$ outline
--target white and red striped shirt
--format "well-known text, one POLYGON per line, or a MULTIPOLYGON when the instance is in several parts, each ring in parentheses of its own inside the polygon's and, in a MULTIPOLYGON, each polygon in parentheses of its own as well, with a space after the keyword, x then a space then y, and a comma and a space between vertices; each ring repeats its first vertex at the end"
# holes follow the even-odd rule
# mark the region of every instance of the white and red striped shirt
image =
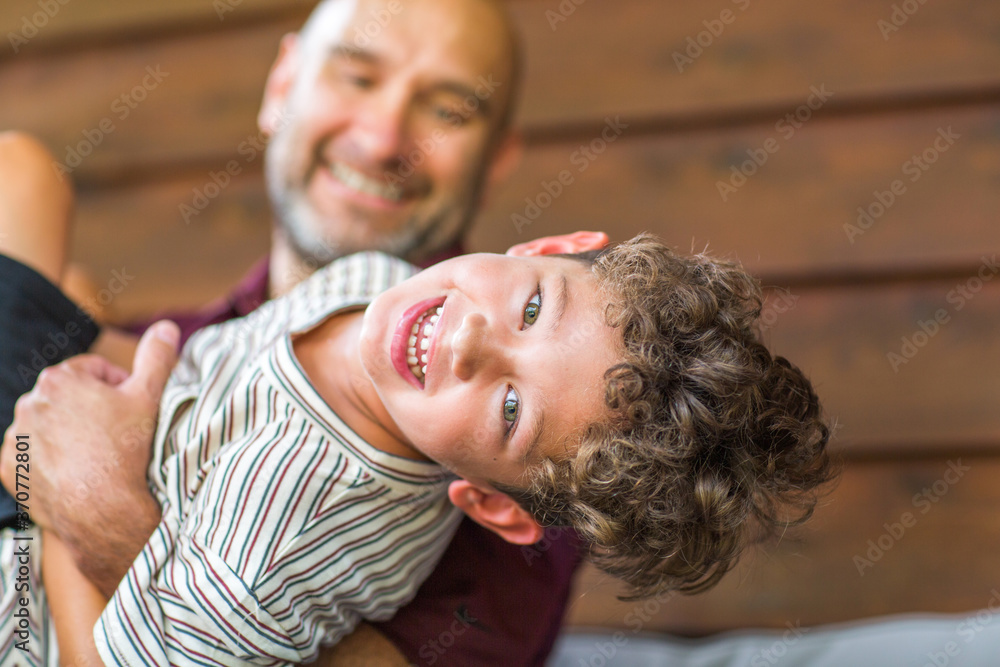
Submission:
POLYGON ((281 298, 267 303, 249 317, 206 328, 189 341, 163 395, 148 480, 163 510, 161 523, 124 579, 94 630, 101 656, 108 665, 278 665, 314 661, 322 645, 334 644, 361 620, 385 620, 409 600, 441 556, 461 516, 445 494, 451 477, 438 465, 401 458, 373 448, 344 424, 313 388, 292 353, 291 334, 307 330, 335 312, 367 305, 375 295, 413 274, 413 266, 380 253, 363 253, 335 261, 281 298))

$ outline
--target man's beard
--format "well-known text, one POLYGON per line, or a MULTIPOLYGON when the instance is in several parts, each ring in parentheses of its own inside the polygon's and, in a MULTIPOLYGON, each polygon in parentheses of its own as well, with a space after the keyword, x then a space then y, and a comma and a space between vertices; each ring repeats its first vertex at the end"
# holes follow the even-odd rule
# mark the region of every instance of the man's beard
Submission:
MULTIPOLYGON (((425 222, 423 230, 419 229, 415 217, 406 220, 402 227, 392 233, 369 233, 355 235, 351 238, 333 238, 322 234, 319 230, 323 229, 325 223, 304 198, 286 190, 280 199, 272 194, 278 224, 285 234, 288 242, 297 257, 306 264, 317 267, 324 266, 336 259, 357 252, 375 250, 405 258, 420 254, 425 255, 436 249, 424 249, 430 236, 441 222, 441 217, 425 222)), ((352 229, 371 229, 371 223, 356 216, 350 216, 356 218, 349 223, 352 229)))
POLYGON ((290 248, 303 265, 315 269, 326 265, 338 258, 357 252, 377 250, 414 262, 426 259, 457 241, 469 226, 483 187, 483 168, 468 182, 466 195, 447 203, 427 218, 412 214, 392 231, 378 231, 377 213, 345 205, 345 215, 349 220, 340 220, 334 225, 316 211, 309 199, 307 189, 319 166, 318 156, 300 182, 291 182, 283 171, 292 145, 292 136, 283 132, 274 138, 265 157, 265 171, 266 183, 277 224, 284 234, 290 248), (340 233, 323 233, 331 227, 340 233))

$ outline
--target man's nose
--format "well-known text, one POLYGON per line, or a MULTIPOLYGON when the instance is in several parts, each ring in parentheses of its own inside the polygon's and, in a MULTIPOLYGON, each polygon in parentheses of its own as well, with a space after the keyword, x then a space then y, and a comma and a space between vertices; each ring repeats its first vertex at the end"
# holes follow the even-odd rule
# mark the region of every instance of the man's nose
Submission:
POLYGON ((355 120, 357 131, 356 140, 369 161, 386 162, 399 157, 404 151, 407 134, 407 101, 401 91, 386 89, 370 97, 367 103, 357 109, 358 116, 355 120))
POLYGON ((463 381, 468 381, 477 376, 486 373, 502 373, 509 362, 508 351, 499 339, 497 332, 492 330, 485 316, 479 313, 470 313, 464 316, 461 326, 452 338, 452 370, 456 377, 463 381))

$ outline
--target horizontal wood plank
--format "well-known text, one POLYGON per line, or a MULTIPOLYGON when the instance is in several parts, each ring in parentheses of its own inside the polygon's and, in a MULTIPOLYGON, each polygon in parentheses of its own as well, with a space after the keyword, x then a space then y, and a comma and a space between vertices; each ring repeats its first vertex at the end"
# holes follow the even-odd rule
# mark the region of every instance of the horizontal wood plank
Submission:
POLYGON ((1000 106, 989 105, 914 113, 825 119, 821 112, 789 136, 781 116, 770 123, 741 128, 670 135, 632 135, 626 126, 610 145, 603 138, 616 136, 610 126, 582 141, 568 141, 532 148, 510 182, 496 192, 472 233, 472 248, 497 251, 534 237, 585 229, 607 230, 616 241, 650 230, 683 250, 704 249, 737 257, 753 271, 781 277, 927 268, 936 266, 977 264, 983 252, 1000 250, 1000 187, 1000 106), (736 178, 734 169, 753 175, 736 178), (720 194, 720 182, 733 189, 720 194))
POLYGON ((657 631, 697 635, 743 627, 784 627, 789 623, 805 626, 904 612, 964 612, 983 608, 995 600, 1000 583, 995 556, 1000 547, 1000 486, 996 485, 1000 462, 992 458, 945 457, 913 462, 849 463, 835 490, 820 504, 812 520, 775 544, 758 549, 711 592, 693 597, 678 596, 627 603, 615 600, 621 589, 612 580, 588 566, 578 581, 569 615, 571 626, 619 628, 629 634, 657 631))
POLYGON ((124 289, 105 296, 112 314, 125 321, 176 308, 196 308, 228 293, 252 264, 269 252, 270 226, 267 215, 268 204, 263 194, 259 175, 242 174, 233 178, 217 199, 211 200, 205 196, 219 193, 209 171, 196 178, 158 183, 155 187, 139 186, 116 192, 85 194, 81 199, 72 244, 74 261, 83 266, 98 289, 106 289, 116 270, 125 272, 132 278, 124 289), (182 206, 190 207, 185 215, 182 206))
POLYGON ((773 293, 764 312, 765 339, 774 351, 796 363, 811 380, 836 427, 835 447, 861 453, 889 452, 904 456, 950 447, 1000 452, 1000 335, 1000 266, 996 252, 989 260, 962 279, 948 282, 813 288, 773 293))
MULTIPOLYGON (((553 28, 547 15, 551 3, 521 0, 510 4, 524 35, 529 66, 522 115, 525 126, 538 129, 593 122, 614 114, 630 119, 700 118, 727 110, 732 115, 749 108, 794 107, 807 101, 813 86, 833 91, 832 106, 855 97, 887 101, 913 91, 930 94, 999 84, 995 66, 1000 52, 993 35, 1000 27, 1000 11, 994 3, 968 0, 946 5, 925 4, 898 33, 883 41, 875 23, 892 9, 855 0, 805 5, 788 0, 764 5, 734 3, 735 20, 687 71, 679 73, 671 55, 718 17, 701 3, 587 3, 553 28)), ((12 57, 0 71, 0 90, 5 91, 0 126, 31 129, 62 155, 108 117, 116 128, 79 167, 82 177, 125 175, 136 167, 233 155, 241 137, 252 130, 262 84, 281 34, 300 25, 300 16, 218 32, 188 31, 127 43, 35 57, 12 57), (125 120, 108 107, 139 84, 150 64, 170 72, 170 78, 125 120)), ((103 26, 153 25, 157 21, 219 22, 211 3, 184 2, 176 9, 154 9, 142 3, 107 4, 87 18, 103 26)), ((38 39, 84 9, 69 2, 38 39)), ((246 1, 237 12, 264 11, 268 3, 246 1)), ((4 20, 15 27, 22 15, 10 6, 4 20)))
POLYGON ((256 117, 266 77, 281 35, 297 27, 297 22, 286 22, 215 34, 199 34, 167 41, 156 40, 134 46, 87 50, 69 57, 55 56, 37 60, 18 60, 0 68, 0 90, 8 91, 0 108, 0 127, 28 130, 42 138, 73 177, 86 186, 94 173, 103 173, 106 180, 130 175, 139 165, 157 174, 176 168, 176 164, 208 163, 222 155, 222 161, 239 155, 240 146, 250 136, 257 136, 256 117))
MULTIPOLYGON (((708 248, 715 253, 739 258, 750 269, 781 287, 827 275, 834 279, 875 271, 901 271, 917 277, 943 267, 960 276, 975 269, 984 254, 1000 250, 1000 230, 995 216, 1000 207, 1000 135, 995 130, 1000 111, 997 106, 905 116, 813 121, 790 139, 725 203, 718 194, 717 182, 731 174, 731 167, 775 134, 770 126, 678 137, 628 137, 628 130, 590 163, 574 142, 532 148, 511 182, 496 193, 473 229, 470 249, 498 251, 529 238, 583 229, 604 229, 618 241, 642 231, 651 231, 683 250, 708 248), (960 137, 915 183, 902 166, 936 142, 939 128, 951 127, 960 137), (897 199, 880 218, 859 221, 858 206, 878 212, 877 192, 897 199), (529 216, 527 198, 547 207, 519 231, 512 215, 529 216), (900 179, 907 189, 902 195, 891 195, 892 183, 900 179), (558 183, 562 171, 573 177, 568 186, 558 183)), ((83 193, 81 230, 78 255, 86 262, 105 268, 135 249, 118 241, 128 236, 140 248, 147 232, 164 243, 173 234, 172 247, 185 248, 189 234, 178 207, 195 202, 195 192, 211 186, 211 173, 224 170, 225 160, 210 168, 189 170, 174 180, 83 193), (135 216, 136 201, 144 201, 142 216, 135 216)), ((248 217, 242 224, 256 231, 255 247, 264 247, 271 214, 259 176, 260 156, 252 151, 239 156, 239 186, 224 189, 198 217, 210 222, 219 211, 239 210, 248 217)), ((200 301, 203 291, 165 290, 163 302, 200 301)), ((227 245, 200 244, 206 255, 226 256, 227 245)), ((147 309, 151 299, 123 300, 124 310, 147 309)), ((200 262, 183 267, 186 273, 196 272, 200 262)), ((215 284, 209 291, 214 294, 226 286, 215 284)), ((238 273, 242 262, 228 262, 238 273)), ((239 142, 253 141, 252 135, 244 135, 239 142)))
POLYGON ((6 48, 0 50, 0 58, 8 59, 24 55, 29 57, 44 54, 54 49, 64 50, 68 47, 84 48, 105 42, 109 36, 117 36, 119 41, 154 38, 160 35, 173 36, 194 30, 222 30, 237 21, 258 20, 292 14, 298 19, 307 15, 316 0, 174 0, 165 3, 154 0, 92 0, 82 3, 71 0, 8 0, 0 6, 0 34, 6 36, 6 48))

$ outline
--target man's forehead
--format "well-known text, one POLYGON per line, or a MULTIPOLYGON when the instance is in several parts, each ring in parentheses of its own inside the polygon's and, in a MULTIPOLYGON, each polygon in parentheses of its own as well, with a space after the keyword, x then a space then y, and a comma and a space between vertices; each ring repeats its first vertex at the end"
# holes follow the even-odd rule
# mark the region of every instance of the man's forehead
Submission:
POLYGON ((316 48, 326 50, 338 46, 377 54, 408 46, 412 48, 446 54, 454 58, 473 59, 479 61, 504 61, 488 63, 494 70, 498 64, 506 65, 515 46, 505 14, 489 0, 325 0, 314 11, 301 32, 302 38, 316 48))

